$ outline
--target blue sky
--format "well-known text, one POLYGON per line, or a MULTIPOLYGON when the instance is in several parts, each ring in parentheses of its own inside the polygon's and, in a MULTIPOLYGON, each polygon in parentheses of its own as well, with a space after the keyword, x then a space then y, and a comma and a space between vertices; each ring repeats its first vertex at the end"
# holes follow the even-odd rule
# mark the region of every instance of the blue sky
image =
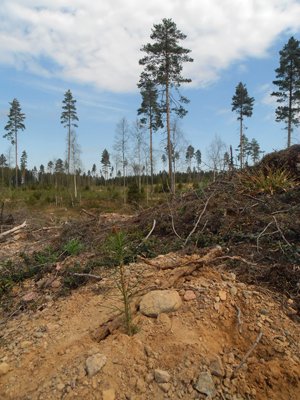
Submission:
MULTIPOLYGON (((136 111, 140 104, 140 96, 136 87, 141 71, 137 61, 143 56, 139 50, 142 45, 148 42, 153 23, 159 23, 163 17, 173 18, 177 25, 187 36, 184 46, 191 49, 194 62, 184 69, 184 75, 192 78, 193 84, 183 88, 183 92, 191 101, 188 107, 189 114, 179 123, 185 138, 182 147, 192 144, 196 149, 200 149, 204 157, 211 142, 217 134, 226 145, 237 147, 239 126, 235 114, 231 112, 231 101, 236 86, 240 81, 246 84, 250 96, 255 98, 254 115, 245 121, 248 139, 256 138, 265 152, 283 148, 286 143, 286 133, 282 124, 275 122, 275 102, 270 96, 276 68, 279 62, 279 51, 292 35, 300 40, 300 2, 295 0, 165 0, 164 5, 159 1, 124 0, 94 2, 83 0, 64 1, 60 0, 2 0, 0 16, 0 124, 3 134, 10 102, 15 98, 19 100, 26 117, 26 130, 19 135, 19 154, 25 149, 28 154, 29 167, 47 165, 48 161, 65 157, 66 131, 60 123, 61 105, 65 91, 70 88, 76 100, 79 120, 77 135, 82 150, 81 159, 86 172, 95 162, 99 170, 101 154, 105 147, 112 153, 116 126, 120 119, 125 116, 129 122, 136 120, 136 111)), ((164 133, 157 133, 155 139, 156 154, 160 159, 160 150, 163 146, 164 133)), ((0 153, 8 154, 9 142, 0 135, 0 153)), ((300 143, 300 131, 295 129, 293 143, 300 143)))

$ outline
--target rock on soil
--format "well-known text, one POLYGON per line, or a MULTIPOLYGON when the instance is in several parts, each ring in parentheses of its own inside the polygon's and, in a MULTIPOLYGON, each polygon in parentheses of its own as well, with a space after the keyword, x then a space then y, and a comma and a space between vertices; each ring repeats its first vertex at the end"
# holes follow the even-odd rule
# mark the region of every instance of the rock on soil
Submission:
POLYGON ((0 364, 0 376, 2 376, 8 373, 9 369, 9 364, 5 363, 7 362, 3 362, 1 363, 0 364))
POLYGON ((195 388, 197 391, 210 397, 213 397, 216 393, 215 385, 211 375, 209 372, 204 372, 199 375, 195 388))
POLYGON ((100 371, 105 365, 107 361, 107 357, 102 354, 98 353, 99 354, 95 354, 87 358, 86 363, 86 367, 87 373, 89 377, 92 377, 100 371))
POLYGON ((166 371, 158 369, 157 368, 154 372, 154 377, 156 382, 159 383, 167 383, 169 382, 171 378, 170 374, 166 371))
POLYGON ((148 293, 144 295, 140 303, 140 311, 143 315, 151 317, 156 317, 162 313, 168 313, 173 312, 179 309, 182 303, 181 299, 177 291, 173 290, 156 290, 148 293))

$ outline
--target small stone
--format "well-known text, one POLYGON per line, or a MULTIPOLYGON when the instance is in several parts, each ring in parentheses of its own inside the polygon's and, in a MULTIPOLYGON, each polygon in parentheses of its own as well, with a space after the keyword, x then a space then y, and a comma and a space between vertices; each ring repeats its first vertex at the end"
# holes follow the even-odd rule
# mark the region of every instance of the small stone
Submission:
POLYGON ((232 296, 236 296, 236 295, 238 291, 236 287, 234 286, 230 288, 230 293, 232 296))
POLYGON ((156 382, 159 383, 167 383, 169 382, 171 378, 170 374, 166 371, 160 370, 161 369, 156 369, 154 372, 154 377, 156 382))
POLYGON ((10 367, 9 369, 9 364, 5 363, 7 362, 4 362, 0 363, 0 376, 6 375, 9 371, 10 367))
POLYGON ((184 298, 185 301, 189 301, 197 299, 196 298, 196 293, 195 295, 194 291, 190 290, 186 290, 188 291, 185 291, 184 298))
POLYGON ((225 387, 230 388, 231 386, 231 380, 229 378, 225 378, 227 379, 224 379, 223 383, 225 387))
POLYGON ((171 384, 169 383, 159 383, 158 385, 160 388, 164 393, 168 393, 171 387, 171 384))
POLYGON ((34 335, 34 337, 38 338, 42 338, 44 336, 43 332, 35 332, 34 335))
POLYGON ((20 344, 20 346, 23 350, 24 349, 28 347, 33 343, 30 341, 24 340, 26 341, 22 341, 20 344))
POLYGON ((236 279, 236 274, 232 273, 229 273, 229 276, 232 281, 235 281, 236 279))
POLYGON ((216 356, 210 363, 210 365, 209 367, 212 375, 219 377, 223 377, 225 374, 225 372, 220 357, 216 356))
POLYGON ((91 377, 93 376, 101 370, 105 365, 107 361, 107 357, 102 354, 98 353, 87 358, 86 363, 86 368, 88 376, 91 377))
POLYGON ((59 391, 63 391, 65 387, 66 386, 62 383, 59 383, 57 386, 57 390, 59 391))
POLYGON ((218 303, 214 303, 214 309, 217 311, 221 310, 220 309, 220 304, 218 303))
POLYGON ((269 311, 266 309, 262 309, 264 308, 260 309, 259 313, 260 311, 260 315, 261 314, 265 316, 265 315, 269 314, 269 311))
POLYGON ((22 301, 26 302, 30 302, 36 300, 37 296, 37 293, 32 291, 27 293, 22 297, 22 301))
POLYGON ((214 397, 216 393, 215 385, 211 375, 209 372, 202 372, 199 376, 196 384, 194 388, 200 393, 205 394, 205 395, 210 397, 214 397))
POLYGON ((149 383, 153 382, 154 378, 152 374, 150 373, 148 373, 145 378, 146 383, 151 384, 149 383))
POLYGON ((51 283, 51 287, 53 288, 57 288, 61 287, 61 283, 60 280, 55 280, 51 283))
POLYGON ((102 392, 102 396, 103 400, 115 400, 115 390, 111 388, 110 389, 104 390, 102 392))
POLYGON ((225 291, 221 290, 218 292, 219 298, 220 296, 221 301, 225 301, 227 297, 227 293, 225 291))

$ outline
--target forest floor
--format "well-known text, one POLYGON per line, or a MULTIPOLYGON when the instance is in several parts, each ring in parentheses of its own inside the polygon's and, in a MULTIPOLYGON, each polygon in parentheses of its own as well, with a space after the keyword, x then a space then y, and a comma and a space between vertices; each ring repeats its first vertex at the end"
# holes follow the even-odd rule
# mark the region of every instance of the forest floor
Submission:
POLYGON ((217 399, 240 400, 244 399, 293 400, 300 397, 300 264, 300 187, 296 184, 287 190, 272 194, 245 192, 236 179, 213 183, 203 190, 182 195, 154 208, 140 211, 133 215, 98 214, 96 210, 83 211, 80 216, 57 217, 38 213, 29 215, 23 210, 14 212, 12 228, 27 220, 27 226, 0 240, 1 313, 0 328, 0 400, 67 399, 131 400, 144 399, 217 399), (133 323, 136 331, 133 336, 126 335, 120 320, 121 297, 118 289, 119 283, 117 249, 113 238, 121 232, 125 233, 124 259, 127 284, 134 294, 132 300, 133 323), (142 306, 148 294, 154 292, 154 298, 161 296, 161 290, 177 305, 168 309, 159 301, 160 312, 149 317, 142 306))

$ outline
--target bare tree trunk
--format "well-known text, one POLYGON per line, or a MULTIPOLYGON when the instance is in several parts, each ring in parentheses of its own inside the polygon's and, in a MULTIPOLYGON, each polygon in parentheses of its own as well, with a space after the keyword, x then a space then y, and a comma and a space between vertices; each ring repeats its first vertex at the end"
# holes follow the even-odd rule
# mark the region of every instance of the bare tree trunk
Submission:
POLYGON ((288 149, 291 145, 291 141, 292 125, 292 85, 290 81, 289 94, 289 104, 288 121, 288 126, 287 128, 288 132, 287 141, 287 147, 288 149))
POLYGON ((77 201, 78 192, 77 194, 77 183, 76 178, 76 174, 74 171, 74 197, 77 201))
POLYGON ((243 167, 243 163, 244 165, 243 160, 243 120, 242 113, 241 111, 240 118, 240 169, 244 168, 243 167))
POLYGON ((172 157, 171 136, 170 115, 170 109, 169 88, 169 83, 167 80, 166 87, 166 107, 167 127, 167 139, 168 155, 169 175, 170 189, 172 194, 175 194, 175 188, 173 176, 172 161, 172 157))
POLYGON ((150 114, 149 134, 150 132, 150 166, 151 184, 151 194, 153 194, 153 159, 153 141, 152 134, 153 136, 152 123, 152 117, 150 114))
POLYGON ((17 151, 18 147, 18 142, 17 131, 15 128, 15 176, 16 180, 15 185, 17 189, 18 186, 18 149, 17 151))
POLYGON ((68 130, 68 162, 67 160, 68 164, 67 169, 68 176, 69 176, 70 168, 70 164, 71 148, 71 122, 70 117, 69 115, 68 130))

